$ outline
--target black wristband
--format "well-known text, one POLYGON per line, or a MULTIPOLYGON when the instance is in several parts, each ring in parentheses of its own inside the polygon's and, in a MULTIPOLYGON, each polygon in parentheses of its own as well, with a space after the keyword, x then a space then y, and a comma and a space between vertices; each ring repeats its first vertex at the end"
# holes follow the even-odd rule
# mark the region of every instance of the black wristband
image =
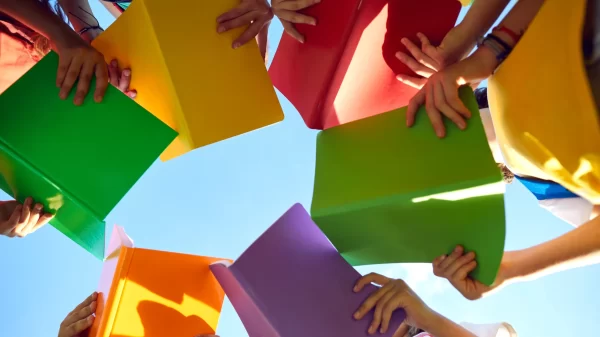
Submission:
POLYGON ((82 35, 87 32, 91 30, 98 29, 102 31, 105 31, 99 26, 89 26, 82 29, 77 33, 80 35, 82 35))

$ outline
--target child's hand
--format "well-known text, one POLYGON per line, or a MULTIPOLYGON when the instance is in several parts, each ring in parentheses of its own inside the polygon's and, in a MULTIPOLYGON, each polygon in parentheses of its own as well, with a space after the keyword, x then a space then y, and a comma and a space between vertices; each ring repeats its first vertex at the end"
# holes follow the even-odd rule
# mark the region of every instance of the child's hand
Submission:
POLYGON ((37 203, 33 206, 33 199, 30 197, 25 200, 23 205, 14 200, 1 203, 0 206, 0 235, 4 235, 12 238, 17 237, 23 238, 25 236, 34 232, 50 221, 54 215, 44 212, 42 204, 37 203))
POLYGON ((468 274, 475 269, 477 265, 474 252, 465 253, 463 247, 457 246, 453 252, 449 256, 443 255, 437 258, 433 262, 433 271, 436 276, 445 278, 466 298, 470 300, 475 300, 481 298, 482 296, 503 284, 506 280, 505 274, 505 267, 502 263, 495 282, 492 286, 487 286, 469 277, 468 274))
MULTIPOLYGON (((386 277, 375 273, 371 273, 361 278, 356 284, 354 288, 355 293, 361 291, 367 284, 374 283, 383 286, 371 294, 354 314, 354 318, 358 320, 363 318, 368 312, 374 309, 374 318, 371 325, 368 330, 369 334, 374 334, 379 329, 380 333, 384 333, 388 331, 390 321, 393 311, 400 308, 405 310, 407 317, 405 323, 409 325, 426 330, 429 323, 436 314, 412 291, 404 281, 392 279, 386 277)), ((403 324, 395 335, 404 336, 398 332, 403 328, 407 327, 403 324)))
POLYGON ((316 24, 316 19, 312 17, 298 13, 296 12, 321 2, 321 0, 272 0, 271 4, 272 4, 273 13, 279 18, 285 31, 291 36, 301 43, 305 42, 304 36, 297 31, 294 24, 307 24, 315 26, 316 24))
POLYGON ((266 0, 242 0, 238 6, 223 14, 218 17, 217 20, 218 25, 217 30, 219 33, 223 33, 232 29, 248 25, 250 26, 233 42, 232 47, 235 49, 245 44, 257 36, 266 24, 267 25, 273 19, 273 13, 269 4, 266 0))
POLYGON ((97 301, 97 293, 95 292, 87 298, 81 303, 71 312, 69 313, 60 326, 58 337, 82 337, 84 336, 83 332, 87 329, 92 326, 94 319, 93 315, 96 309, 97 301))
POLYGON ((72 31, 72 33, 64 33, 60 38, 52 41, 54 50, 59 54, 59 61, 56 84, 60 89, 59 97, 66 100, 77 79, 78 81, 74 102, 75 105, 81 105, 83 102, 90 88, 90 83, 93 77, 96 76, 96 86, 94 93, 94 100, 98 103, 102 101, 109 82, 108 75, 108 70, 102 54, 72 31))
POLYGON ((131 77, 131 69, 126 68, 122 70, 119 68, 118 61, 114 58, 108 66, 109 75, 109 79, 110 83, 124 93, 130 98, 135 99, 137 95, 137 91, 134 89, 130 89, 131 77))

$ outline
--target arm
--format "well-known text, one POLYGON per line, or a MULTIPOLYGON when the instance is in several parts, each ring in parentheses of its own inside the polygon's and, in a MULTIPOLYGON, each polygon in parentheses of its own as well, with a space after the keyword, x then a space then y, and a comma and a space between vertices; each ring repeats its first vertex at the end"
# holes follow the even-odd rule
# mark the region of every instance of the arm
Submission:
POLYGON ((256 38, 262 58, 264 59, 266 65, 267 61, 268 55, 267 56, 268 46, 268 32, 270 24, 268 21, 259 33, 256 38))
POLYGON ((532 280, 550 274, 561 271, 598 263, 600 262, 600 218, 596 218, 559 237, 547 242, 523 250, 507 252, 502 260, 506 265, 507 279, 516 281, 521 280, 532 280))
POLYGON ((42 5, 36 0, 0 0, 0 10, 16 19, 47 38, 51 41, 54 47, 54 41, 61 39, 65 34, 70 35, 76 35, 66 23, 62 21, 59 17, 42 5))
MULTIPOLYGON (((63 9, 73 27, 76 32, 80 32, 84 28, 99 26, 99 23, 94 16, 88 0, 57 0, 60 5, 63 9)), ((98 36, 102 29, 94 28, 85 32, 82 36, 86 41, 91 42, 94 38, 98 36)))

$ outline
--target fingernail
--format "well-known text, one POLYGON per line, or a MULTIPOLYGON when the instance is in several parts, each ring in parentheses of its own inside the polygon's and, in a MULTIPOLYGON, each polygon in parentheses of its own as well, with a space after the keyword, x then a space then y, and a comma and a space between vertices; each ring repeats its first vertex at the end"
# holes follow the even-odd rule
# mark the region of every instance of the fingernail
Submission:
POLYGON ((375 332, 375 328, 372 326, 371 326, 368 331, 369 334, 373 334, 375 332))
POLYGON ((132 91, 128 93, 128 96, 133 99, 135 99, 137 97, 137 93, 132 91))
POLYGON ((443 254, 445 255, 442 255, 441 260, 443 260, 447 258, 447 255, 443 254))
POLYGON ((401 43, 406 44, 407 42, 407 38, 402 38, 401 41, 401 43))
POLYGON ((241 44, 237 42, 233 44, 233 49, 235 49, 239 48, 241 44))
POLYGON ((360 315, 358 311, 354 313, 353 316, 355 319, 359 319, 359 315, 360 315))
POLYGON ((444 132, 441 130, 436 130, 436 134, 439 138, 443 138, 444 136, 444 132))
POLYGON ((25 200, 25 204, 28 205, 30 205, 32 203, 33 199, 31 197, 27 197, 25 200))
POLYGON ((381 335, 382 333, 383 335, 386 331, 382 328, 380 330, 381 335))
POLYGON ((115 59, 111 61, 110 65, 113 67, 117 67, 118 65, 118 63, 116 59, 115 59))
POLYGON ((94 320, 94 316, 93 315, 89 315, 91 316, 88 316, 87 320, 88 322, 92 322, 94 320))
POLYGON ((63 100, 64 100, 68 97, 68 93, 61 91, 59 94, 59 98, 63 100))
POLYGON ((225 27, 219 26, 217 30, 218 33, 223 33, 225 29, 223 28, 225 27))
POLYGON ((459 125, 458 125, 461 130, 464 130, 466 128, 466 124, 464 123, 459 123, 459 125))
POLYGON ((81 96, 77 95, 74 100, 74 104, 77 105, 81 105, 83 100, 82 100, 81 96))
POLYGON ((317 23, 316 19, 313 19, 310 23, 311 25, 316 26, 317 24, 317 23))
POLYGON ((457 246, 454 251, 456 252, 460 252, 461 248, 460 246, 457 246))
POLYGON ((40 211, 41 210, 43 206, 40 204, 38 203, 36 204, 34 209, 37 211, 40 211))
POLYGON ((123 71, 123 75, 127 77, 131 76, 131 71, 130 69, 126 69, 124 70, 123 71))
POLYGON ((99 95, 95 95, 97 96, 94 96, 94 99, 96 103, 98 103, 102 102, 103 97, 99 95))

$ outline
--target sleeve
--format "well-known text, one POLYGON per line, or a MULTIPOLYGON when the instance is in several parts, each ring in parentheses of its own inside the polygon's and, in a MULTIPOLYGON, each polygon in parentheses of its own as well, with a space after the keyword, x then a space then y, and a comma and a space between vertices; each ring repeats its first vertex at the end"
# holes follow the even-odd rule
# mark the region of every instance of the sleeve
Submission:
POLYGON ((515 330, 510 324, 503 322, 504 323, 484 324, 477 324, 462 322, 464 323, 459 324, 478 337, 518 337, 518 336, 515 330))
POLYGON ((560 219, 576 227, 581 225, 590 220, 594 205, 583 198, 561 198, 559 199, 551 199, 539 201, 540 206, 544 208, 560 219))

